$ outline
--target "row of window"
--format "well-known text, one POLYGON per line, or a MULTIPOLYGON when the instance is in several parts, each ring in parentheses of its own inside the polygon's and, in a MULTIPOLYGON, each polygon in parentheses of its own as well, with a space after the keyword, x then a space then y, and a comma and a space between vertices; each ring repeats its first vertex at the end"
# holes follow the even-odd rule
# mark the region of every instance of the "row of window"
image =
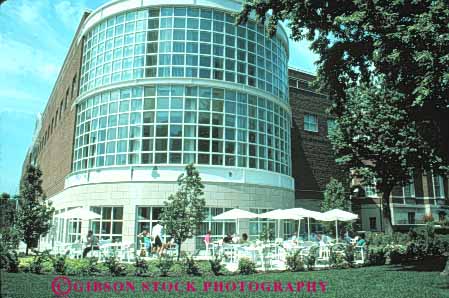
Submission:
MULTIPOLYGON (((318 116, 313 114, 309 114, 307 113, 305 114, 304 115, 304 121, 303 126, 304 124, 304 130, 310 132, 319 132, 318 116)), ((327 119, 327 132, 330 133, 334 129, 336 124, 334 119, 327 119)))
MULTIPOLYGON (((445 198, 444 183, 444 177, 441 175, 436 175, 432 173, 428 173, 431 175, 431 185, 428 185, 429 189, 429 196, 436 198, 445 198)), ((411 182, 402 188, 402 193, 404 198, 415 198, 415 182, 412 180, 411 182)), ((378 197, 376 186, 374 181, 373 184, 364 187, 366 197, 378 197)))
POLYGON ((265 98, 227 89, 178 85, 162 85, 156 86, 125 88, 99 94, 84 101, 77 106, 77 123, 75 133, 74 160, 74 171, 106 166, 134 164, 184 164, 192 162, 200 164, 233 166, 254 168, 290 174, 290 129, 291 125, 290 114, 280 105, 265 98))
POLYGON ((48 122, 49 123, 46 129, 40 131, 45 131, 41 135, 39 141, 39 145, 35 154, 38 155, 47 143, 57 125, 63 117, 63 113, 66 111, 67 107, 70 103, 78 94, 78 87, 76 86, 77 80, 77 75, 76 72, 72 80, 71 86, 67 87, 64 97, 57 105, 56 103, 56 109, 53 116, 48 115, 46 110, 42 123, 48 122))
POLYGON ((291 88, 300 89, 299 93, 306 96, 316 97, 322 99, 329 99, 329 96, 318 91, 312 87, 312 81, 309 81, 300 79, 293 77, 289 77, 289 87, 291 88))
MULTIPOLYGON (((94 212, 100 215, 100 218, 91 220, 91 228, 95 236, 102 240, 109 240, 113 242, 121 242, 123 235, 123 206, 94 206, 89 209, 94 212)), ((227 235, 236 233, 236 224, 234 220, 212 220, 213 217, 231 209, 232 208, 204 208, 205 220, 200 224, 198 240, 196 241, 197 247, 203 247, 203 237, 209 230, 213 240, 221 239, 227 235)), ((75 242, 81 239, 81 220, 77 219, 66 220, 55 218, 53 222, 55 241, 64 242, 75 242)), ((146 230, 151 233, 153 227, 159 222, 162 212, 162 207, 141 206, 137 207, 136 220, 136 236, 146 230)), ((275 231, 275 221, 267 219, 258 218, 250 220, 249 231, 249 235, 250 239, 258 239, 264 230, 268 230, 275 231)), ((270 211, 271 209, 250 208, 250 211, 258 214, 270 211)), ((287 228, 284 232, 292 231, 291 223, 287 223, 287 228)), ((58 214, 65 211, 64 209, 56 212, 58 214)))
POLYGON ((170 16, 165 12, 168 8, 156 8, 149 11, 133 12, 134 17, 128 17, 129 13, 112 17, 95 27, 87 34, 84 49, 81 83, 80 89, 82 93, 94 88, 119 81, 150 77, 177 77, 204 78, 234 82, 259 88, 269 92, 287 102, 287 56, 286 47, 278 37, 270 39, 266 37, 262 27, 257 27, 254 22, 238 27, 231 23, 220 21, 222 14, 227 21, 232 15, 209 9, 199 9, 197 17, 170 16), (140 19, 144 15, 148 15, 148 22, 140 19), (203 17, 209 13, 211 18, 203 17))

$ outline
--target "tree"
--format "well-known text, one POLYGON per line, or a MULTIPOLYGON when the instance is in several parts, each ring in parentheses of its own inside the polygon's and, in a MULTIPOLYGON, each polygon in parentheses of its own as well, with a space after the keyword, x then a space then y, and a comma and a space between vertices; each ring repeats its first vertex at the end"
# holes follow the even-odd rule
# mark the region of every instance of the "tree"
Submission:
POLYGON ((3 252, 7 251, 11 249, 16 249, 18 245, 20 240, 20 236, 18 232, 15 227, 16 219, 16 203, 14 199, 13 201, 8 193, 2 193, 0 200, 0 239, 1 237, 0 246, 0 252, 5 253, 3 252))
POLYGON ((203 196, 203 192, 204 186, 201 181, 199 173, 192 164, 185 167, 185 172, 178 177, 179 190, 174 195, 170 195, 167 201, 164 202, 164 208, 161 217, 161 221, 167 232, 174 238, 178 248, 178 260, 179 260, 181 249, 181 244, 186 240, 196 235, 199 229, 199 225, 205 218, 203 211, 205 206, 205 200, 203 196))
POLYGON ((28 165, 20 187, 20 195, 17 227, 21 234, 23 240, 26 244, 26 254, 28 255, 29 248, 36 245, 40 237, 45 236, 49 231, 51 227, 51 220, 55 209, 51 206, 51 202, 48 202, 42 189, 42 173, 40 169, 32 165, 28 165))
MULTIPOLYGON (((350 199, 342 183, 335 178, 331 178, 329 182, 326 186, 324 193, 324 198, 321 204, 321 211, 323 212, 328 211, 334 209, 338 209, 350 211, 350 199)), ((331 222, 324 222, 324 226, 325 226, 327 230, 334 231, 334 224, 331 222)))
POLYGON ((449 20, 449 9, 445 0, 388 1, 376 0, 309 1, 305 0, 253 0, 246 3, 237 20, 241 24, 247 21, 251 12, 255 11, 258 20, 263 23, 268 22, 268 33, 274 35, 279 21, 287 20, 292 32, 292 38, 296 40, 306 39, 312 42, 311 49, 320 56, 317 63, 319 87, 329 92, 334 104, 329 112, 336 117, 338 130, 332 140, 336 151, 337 161, 366 183, 376 179, 377 185, 382 194, 382 203, 388 231, 392 231, 388 202, 392 187, 408 183, 414 170, 448 171, 449 157, 449 95, 449 34, 447 27, 449 20))
POLYGON ((405 186, 412 178, 415 171, 422 170, 438 169, 440 158, 429 141, 430 137, 422 137, 430 133, 432 126, 425 127, 409 120, 409 115, 400 106, 402 99, 392 91, 385 89, 384 84, 380 84, 376 86, 369 86, 361 85, 348 91, 348 97, 346 106, 341 115, 336 121, 336 126, 330 136, 337 157, 337 163, 341 164, 350 169, 353 176, 359 177, 364 184, 370 184, 374 181, 377 189, 380 194, 383 213, 383 221, 386 232, 392 232, 391 218, 389 200, 391 192, 394 186, 399 185, 405 186))

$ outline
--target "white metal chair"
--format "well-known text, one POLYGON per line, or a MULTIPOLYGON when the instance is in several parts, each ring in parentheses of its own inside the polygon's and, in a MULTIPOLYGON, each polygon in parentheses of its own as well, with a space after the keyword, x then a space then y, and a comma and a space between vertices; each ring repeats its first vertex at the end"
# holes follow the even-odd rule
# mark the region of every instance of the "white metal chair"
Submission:
POLYGON ((215 247, 213 243, 209 243, 205 240, 202 241, 204 242, 206 249, 206 255, 208 256, 212 256, 210 255, 214 256, 215 254, 215 247))
POLYGON ((354 251, 354 263, 359 264, 364 264, 366 259, 366 246, 355 246, 354 251))
POLYGON ((236 255, 236 249, 237 247, 235 245, 223 244, 222 248, 222 252, 224 257, 224 261, 227 263, 236 263, 237 260, 236 255))
POLYGON ((324 263, 324 265, 329 265, 330 257, 330 246, 328 245, 320 245, 319 247, 318 256, 315 263, 316 265, 319 263, 324 263))
POLYGON ((134 243, 128 242, 124 242, 120 248, 118 255, 120 261, 125 262, 129 262, 133 259, 134 253, 134 243))
POLYGON ((82 243, 72 243, 69 250, 69 257, 72 258, 81 258, 83 253, 82 243))

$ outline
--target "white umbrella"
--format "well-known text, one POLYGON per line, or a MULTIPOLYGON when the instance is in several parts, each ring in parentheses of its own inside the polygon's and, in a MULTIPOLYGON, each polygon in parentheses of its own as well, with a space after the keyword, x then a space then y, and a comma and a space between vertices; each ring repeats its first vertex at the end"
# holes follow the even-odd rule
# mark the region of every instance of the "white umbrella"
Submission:
POLYGON ((54 216, 56 217, 66 219, 74 219, 89 220, 99 218, 101 218, 101 215, 97 213, 93 212, 86 208, 79 207, 67 211, 57 215, 54 216))
MULTIPOLYGON (((317 220, 321 220, 322 216, 323 218, 323 213, 302 208, 293 208, 289 209, 284 210, 291 214, 299 216, 305 218, 307 218, 308 230, 308 239, 310 239, 310 218, 316 219, 317 220)), ((299 238, 300 227, 299 225, 298 230, 298 236, 299 238)))
POLYGON ((322 221, 335 221, 336 235, 336 239, 338 243, 338 221, 349 221, 358 219, 358 215, 350 212, 338 209, 333 209, 331 210, 323 213, 322 221))
POLYGON ((235 232, 239 233, 239 219, 247 219, 256 218, 258 215, 254 213, 245 210, 237 209, 237 208, 225 212, 216 216, 215 216, 211 219, 218 220, 236 220, 237 231, 235 232))
POLYGON ((295 214, 290 213, 285 210, 279 209, 278 209, 263 213, 258 215, 259 218, 265 218, 278 220, 278 232, 277 234, 279 239, 280 229, 280 220, 289 219, 297 220, 301 220, 303 218, 302 217, 295 214))

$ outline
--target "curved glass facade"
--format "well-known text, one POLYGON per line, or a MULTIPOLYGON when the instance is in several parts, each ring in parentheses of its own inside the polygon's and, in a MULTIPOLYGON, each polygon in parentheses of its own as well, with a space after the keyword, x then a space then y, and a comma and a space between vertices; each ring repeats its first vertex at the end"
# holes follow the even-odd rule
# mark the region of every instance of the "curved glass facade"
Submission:
POLYGON ((181 165, 193 162, 202 165, 241 167, 266 170, 290 175, 290 135, 291 119, 288 111, 279 104, 263 97, 228 89, 182 85, 152 85, 117 89, 98 94, 85 100, 77 106, 77 120, 73 171, 111 166, 161 164, 181 165))
POLYGON ((235 18, 230 14, 216 9, 191 7, 163 7, 144 9, 123 13, 106 19, 91 29, 85 36, 80 90, 81 94, 112 83, 149 78, 194 78, 224 81, 257 88, 273 95, 287 103, 288 99, 287 61, 287 44, 278 37, 268 38, 263 27, 251 21, 242 26, 234 26, 235 18))

